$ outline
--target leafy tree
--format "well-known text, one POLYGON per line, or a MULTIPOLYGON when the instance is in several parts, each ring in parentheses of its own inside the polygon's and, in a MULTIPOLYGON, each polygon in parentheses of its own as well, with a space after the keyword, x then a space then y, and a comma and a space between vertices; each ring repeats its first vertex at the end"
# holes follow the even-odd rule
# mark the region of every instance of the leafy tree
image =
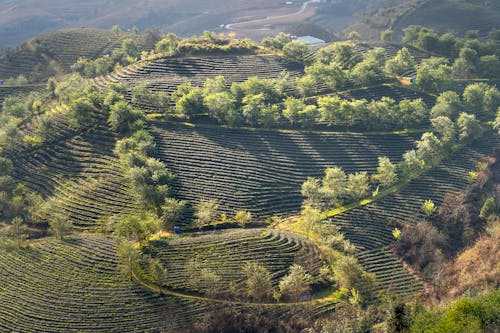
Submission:
POLYGON ((250 222, 252 218, 252 214, 250 212, 242 210, 238 210, 240 211, 237 211, 234 217, 234 219, 239 226, 243 227, 250 222))
POLYGON ((272 49, 281 50, 283 49, 285 45, 286 45, 292 41, 291 35, 280 32, 279 34, 273 37, 267 37, 263 39, 262 39, 261 43, 264 47, 272 49))
POLYGON ((8 230, 7 235, 9 239, 14 240, 13 241, 17 248, 18 248, 22 247, 28 236, 27 231, 24 225, 23 224, 23 220, 21 217, 17 216, 17 217, 13 218, 11 222, 11 224, 8 228, 8 230))
POLYGON ((226 289, 225 290, 224 282, 221 276, 214 271, 206 268, 202 268, 199 272, 199 283, 198 287, 203 293, 209 297, 214 297, 212 298, 218 297, 224 294, 226 289))
POLYGON ((269 300, 271 297, 273 292, 271 275, 267 268, 255 262, 248 262, 243 265, 242 269, 245 276, 246 292, 249 297, 257 301, 261 302, 269 300))
POLYGON ((235 106, 235 102, 232 96, 229 92, 218 92, 211 94, 204 96, 204 104, 208 111, 209 116, 215 119, 220 123, 224 122, 227 116, 235 106))
POLYGON ((361 297, 361 302, 363 303, 371 301, 373 297, 373 290, 376 285, 376 277, 371 273, 365 272, 355 257, 349 256, 340 256, 334 263, 332 267, 335 281, 339 287, 349 290, 354 289, 360 293, 361 297))
POLYGON ((145 124, 145 117, 142 112, 138 110, 133 108, 124 100, 120 100, 114 104, 110 107, 110 113, 108 118, 108 122, 112 130, 121 133, 133 133, 139 130, 144 128, 145 124))
POLYGON ((344 171, 341 167, 331 167, 326 169, 325 170, 325 175, 322 181, 322 185, 321 192, 323 198, 327 201, 329 205, 338 205, 348 192, 348 182, 347 177, 344 171))
POLYGON ((149 258, 148 263, 148 267, 149 275, 152 279, 155 284, 161 287, 165 285, 168 281, 168 271, 163 265, 159 258, 152 259, 154 258, 149 258))
POLYGON ((73 226, 72 222, 69 220, 68 216, 58 213, 54 214, 53 214, 48 223, 49 225, 49 232, 54 235, 57 239, 63 240, 65 236, 69 234, 72 230, 73 226))
POLYGON ((384 77, 384 74, 382 70, 386 61, 385 56, 385 50, 381 48, 374 48, 366 53, 363 60, 355 65, 350 71, 350 75, 351 79, 361 85, 364 85, 372 83, 379 79, 384 77))
POLYGON ((411 54, 408 49, 403 47, 402 49, 398 51, 395 57, 387 61, 385 65, 385 68, 388 73, 392 75, 402 76, 415 68, 416 64, 415 60, 411 54))
POLYGON ((121 48, 126 55, 132 58, 136 58, 137 59, 140 55, 140 50, 135 40, 131 39, 126 39, 122 41, 122 43, 121 48))
POLYGON ((310 233, 310 232, 314 227, 316 225, 321 221, 321 212, 317 209, 314 208, 310 206, 306 206, 302 209, 300 218, 303 223, 308 234, 310 233))
POLYGON ((448 145, 452 144, 456 141, 457 131, 455 124, 447 117, 443 116, 440 116, 430 120, 432 124, 433 129, 433 133, 437 134, 439 141, 443 143, 444 145, 448 145))
POLYGON ((302 266, 294 264, 290 268, 289 274, 282 278, 282 279, 279 283, 279 287, 281 295, 287 298, 292 301, 299 301, 300 297, 310 292, 313 281, 312 277, 302 266))
POLYGON ((474 140, 481 132, 481 126, 480 122, 476 119, 475 115, 471 115, 466 113, 461 113, 457 120, 458 134, 459 140, 464 141, 470 140, 474 140))
POLYGON ((421 168, 422 164, 421 160, 418 156, 416 151, 414 150, 408 150, 410 151, 406 151, 403 155, 403 159, 402 163, 403 169, 406 172, 410 172, 419 168, 421 168))
POLYGON ((209 200, 202 200, 194 207, 195 211, 194 215, 195 217, 195 225, 201 229, 203 226, 207 225, 212 222, 217 218, 218 214, 219 206, 218 202, 214 198, 209 200))
POLYGON ((137 160, 138 165, 130 167, 128 171, 128 176, 131 180, 135 191, 140 197, 142 203, 148 207, 159 210, 169 192, 169 183, 173 178, 172 174, 161 161, 154 158, 149 158, 139 157, 137 160))
POLYGON ((299 114, 305 107, 305 103, 300 99, 294 98, 296 97, 288 96, 284 101, 284 105, 285 107, 282 112, 284 117, 289 120, 289 121, 292 125, 297 123, 299 120, 299 114))
POLYGON ((398 179, 396 172, 396 165, 393 164, 388 157, 378 157, 378 164, 376 178, 380 184, 384 187, 388 187, 395 183, 398 179))
POLYGON ((499 106, 495 120, 493 123, 493 128, 497 130, 498 133, 500 133, 500 108, 499 106))
POLYGON ((480 211, 480 217, 485 220, 488 220, 494 217, 498 216, 498 208, 495 201, 495 198, 491 197, 487 199, 486 199, 480 211))
POLYGON ((91 100, 83 96, 78 98, 70 103, 68 113, 70 118, 69 123, 71 127, 77 129, 82 127, 89 126, 94 121, 93 115, 96 110, 91 100))
POLYGON ((441 147, 441 143, 437 137, 431 132, 424 133, 419 141, 417 141, 417 149, 416 153, 419 159, 431 164, 435 162, 438 159, 441 147))
POLYGON ((384 41, 389 42, 391 40, 393 33, 393 31, 389 29, 385 30, 381 33, 381 40, 384 41))
POLYGON ((248 95, 244 97, 243 102, 244 104, 242 108, 242 113, 247 122, 250 126, 254 126, 258 125, 261 117, 261 111, 267 106, 265 102, 265 95, 261 93, 257 95, 248 95))
POLYGON ((444 116, 449 118, 454 121, 458 116, 463 107, 462 102, 459 95, 455 92, 451 91, 446 91, 437 96, 436 102, 431 111, 431 118, 436 118, 440 116, 444 116))
POLYGON ((438 93, 447 89, 450 85, 452 77, 452 69, 449 65, 447 59, 443 58, 431 57, 432 58, 425 59, 417 66, 416 85, 425 91, 430 92, 438 93))
POLYGON ((133 87, 131 91, 132 95, 132 103, 137 106, 142 107, 150 107, 161 110, 166 110, 169 106, 169 99, 167 95, 163 92, 159 93, 155 93, 151 91, 147 83, 143 83, 137 85, 133 87))
POLYGON ((319 62, 317 62, 312 65, 305 68, 305 73, 313 79, 316 84, 323 83, 327 85, 331 89, 338 90, 342 89, 345 85, 347 81, 347 76, 346 74, 340 65, 334 62, 326 65, 319 62))
MULTIPOLYGON (((204 104, 204 99, 203 92, 201 88, 195 87, 196 88, 191 88, 177 100, 175 108, 177 113, 183 116, 188 119, 190 119, 197 114, 204 112, 205 109, 204 104)), ((178 90, 179 91, 186 88, 183 87, 179 87, 178 90)))
POLYGON ((436 207, 433 201, 429 199, 427 200, 425 200, 421 207, 422 212, 428 217, 432 215, 436 210, 436 207))
POLYGON ((327 65, 333 62, 343 67, 347 67, 351 61, 354 55, 354 51, 352 43, 348 42, 337 42, 322 48, 316 53, 316 60, 321 63, 327 65))
POLYGON ((119 267, 123 274, 125 274, 131 281, 135 272, 139 266, 140 260, 140 255, 136 248, 134 247, 133 243, 126 241, 121 241, 117 248, 117 254, 120 261, 119 267))
POLYGON ((179 200, 172 198, 165 198, 163 205, 161 207, 162 215, 162 219, 165 224, 170 225, 178 221, 181 217, 186 207, 187 202, 183 200, 179 200))
POLYGON ((453 70, 455 78, 471 78, 476 71, 476 65, 478 60, 478 56, 476 51, 472 49, 467 47, 463 47, 460 51, 459 56, 453 63, 453 70))
POLYGON ((294 41, 286 44, 283 48, 283 53, 284 57, 290 60, 297 62, 304 62, 306 57, 309 52, 309 48, 305 42, 294 41))
POLYGON ((306 198, 306 203, 314 207, 320 207, 322 203, 322 195, 321 183, 319 179, 311 177, 308 177, 306 181, 302 184, 301 191, 302 196, 306 198))
POLYGON ((295 79, 295 84, 297 92, 300 96, 305 97, 310 96, 314 94, 316 90, 316 82, 312 75, 306 75, 305 76, 299 77, 295 79))
POLYGON ((158 53, 170 53, 174 52, 177 47, 178 43, 178 38, 175 34, 171 33, 168 33, 165 38, 162 39, 156 43, 155 47, 155 51, 158 53))
POLYGON ((368 192, 369 192, 370 188, 367 172, 363 171, 364 172, 358 172, 355 174, 350 174, 348 177, 348 183, 346 189, 349 196, 354 200, 359 200, 367 196, 368 192))

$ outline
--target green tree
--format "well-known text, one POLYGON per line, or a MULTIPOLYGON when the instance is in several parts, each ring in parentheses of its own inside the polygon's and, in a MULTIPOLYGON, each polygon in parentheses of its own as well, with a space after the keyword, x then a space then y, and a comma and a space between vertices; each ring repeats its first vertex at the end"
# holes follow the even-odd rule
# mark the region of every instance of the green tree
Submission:
POLYGON ((431 119, 433 129, 433 133, 437 135, 440 142, 444 145, 449 145, 453 144, 456 140, 457 134, 457 130, 455 124, 448 117, 440 116, 435 118, 431 119))
POLYGON ((416 153, 419 159, 423 160, 427 163, 433 164, 438 159, 441 147, 441 143, 437 137, 431 132, 424 133, 419 141, 417 141, 417 149, 416 153))
MULTIPOLYGON (((177 100, 175 108, 177 113, 188 119, 190 119, 197 114, 205 112, 204 102, 204 98, 202 88, 194 87, 196 88, 191 88, 177 100)), ((178 91, 185 88, 179 87, 178 91)))
POLYGON ((161 287, 168 283, 168 271, 163 265, 159 258, 152 259, 154 258, 149 258, 148 263, 148 267, 149 275, 154 283, 159 286, 161 287))
POLYGON ((255 262, 248 262, 243 265, 242 269, 245 276, 246 294, 252 299, 261 302, 269 300, 271 297, 273 292, 271 275, 266 267, 255 262))
POLYGON ((178 200, 174 198, 165 198, 163 205, 161 206, 162 216, 163 223, 167 225, 170 225, 178 221, 181 217, 186 208, 187 202, 183 200, 178 200))
POLYGON ((427 200, 425 200, 421 207, 422 212, 428 217, 429 217, 436 211, 436 207, 433 201, 429 199, 427 200))
POLYGON ((343 88, 347 81, 347 76, 345 72, 340 65, 334 62, 326 65, 320 62, 317 62, 312 65, 305 67, 305 73, 313 79, 316 84, 324 83, 331 89, 335 90, 339 90, 343 88))
POLYGON ((349 290, 354 289, 360 293, 362 303, 366 303, 371 301, 373 297, 373 292, 376 285, 376 277, 371 273, 365 272, 357 260, 357 259, 351 256, 346 256, 342 255, 334 263, 332 268, 335 281, 339 287, 349 290))
POLYGON ((214 199, 208 200, 203 200, 198 203, 194 208, 195 212, 194 214, 195 220, 195 225, 201 229, 202 227, 207 225, 212 222, 214 222, 218 215, 219 206, 218 202, 214 199))
POLYGON ((135 132, 144 128, 145 124, 145 117, 143 113, 138 110, 133 108, 124 100, 121 100, 110 106, 110 111, 108 119, 108 123, 113 131, 124 134, 125 133, 130 134, 135 132))
POLYGON ((393 33, 393 31, 389 29, 385 29, 381 34, 381 41, 389 42, 391 40, 393 33))
POLYGON ((395 57, 387 61, 385 65, 385 69, 389 74, 394 75, 401 76, 409 72, 415 68, 416 64, 414 57, 410 53, 407 48, 403 47, 402 49, 398 51, 395 57))
POLYGON ((251 221, 252 217, 252 214, 249 212, 244 210, 240 210, 238 211, 237 211, 234 217, 234 219, 239 226, 244 227, 251 221))
POLYGON ((133 277, 139 265, 141 257, 138 251, 131 242, 127 241, 121 241, 117 248, 117 253, 119 260, 119 267, 123 274, 131 280, 133 277))
POLYGON ((431 111, 431 119, 436 118, 440 116, 445 116, 451 119, 451 120, 455 120, 458 116, 463 107, 462 102, 459 95, 455 92, 451 91, 446 91, 437 96, 436 102, 431 111))
POLYGON ((348 183, 346 189, 348 194, 352 199, 356 201, 361 199, 367 196, 369 192, 370 188, 367 172, 363 171, 364 172, 358 172, 355 174, 349 174, 348 179, 348 183))
POLYGON ((300 219, 303 224, 305 229, 306 229, 308 235, 309 235, 311 230, 313 230, 315 226, 319 224, 321 220, 321 213, 319 210, 307 205, 302 209, 300 219))
POLYGON ((495 201, 495 198, 491 197, 487 199, 486 199, 480 211, 480 217, 485 220, 489 220, 490 219, 498 216, 498 208, 495 201))
POLYGON ((340 204, 342 200, 348 193, 348 180, 346 175, 344 171, 341 167, 331 167, 326 169, 325 170, 325 175, 322 181, 322 185, 321 190, 322 198, 327 201, 328 205, 336 205, 340 204))
POLYGON ((380 184, 384 187, 388 187, 397 182, 398 178, 396 171, 396 165, 392 163, 388 157, 378 157, 378 164, 376 178, 380 184))
POLYGON ((481 123, 476 119, 475 115, 465 113, 461 113, 457 120, 458 136, 460 141, 471 141, 477 138, 477 137, 481 132, 481 123))
POLYGON ((289 274, 282 278, 282 279, 279 283, 279 287, 281 295, 288 299, 292 301, 299 301, 301 296, 305 295, 311 291, 311 286, 313 282, 313 278, 302 266, 295 264, 290 267, 289 274))
POLYGON ((227 117, 227 116, 235 106, 235 102, 232 96, 229 92, 215 92, 204 97, 204 104, 208 111, 209 116, 215 119, 220 123, 223 123, 227 117))
POLYGON ((417 152, 414 150, 408 150, 410 151, 406 151, 403 155, 402 168, 405 172, 410 172, 417 169, 422 167, 422 163, 421 159, 417 156, 417 152))
POLYGON ((305 107, 305 103, 300 99, 295 98, 295 97, 290 96, 285 99, 284 104, 285 107, 282 112, 284 117, 289 120, 289 121, 292 125, 298 123, 299 119, 299 114, 305 107))
POLYGON ((128 56, 135 59, 139 58, 140 54, 140 50, 135 40, 129 38, 122 41, 121 47, 124 53, 128 56))
POLYGON ((431 57, 432 58, 425 59, 417 66, 416 85, 425 91, 429 92, 438 93, 443 91, 450 87, 452 76, 452 69, 449 65, 447 59, 443 58, 431 57))
POLYGON ((315 207, 320 207, 322 204, 322 199, 323 199, 321 187, 321 183, 319 179, 311 177, 308 177, 306 181, 302 184, 301 188, 301 192, 302 196, 306 199, 306 204, 315 207))
POLYGON ((155 46, 155 51, 158 53, 170 53, 174 52, 177 47, 178 43, 178 38, 175 34, 171 33, 168 33, 165 38, 164 38, 157 42, 155 46))
POLYGON ((73 229, 73 225, 69 217, 60 213, 57 213, 52 215, 48 222, 49 226, 49 232, 54 235, 58 239, 63 240, 65 236, 71 233, 72 229, 73 229))
POLYGON ((306 57, 309 52, 309 49, 306 43, 304 42, 297 41, 293 41, 286 44, 283 48, 283 54, 285 58, 296 62, 304 62, 306 57))
POLYGON ((68 111, 69 118, 69 123, 72 128, 76 129, 91 125, 93 123, 94 119, 93 115, 96 110, 91 100, 83 96, 78 98, 70 103, 68 111))

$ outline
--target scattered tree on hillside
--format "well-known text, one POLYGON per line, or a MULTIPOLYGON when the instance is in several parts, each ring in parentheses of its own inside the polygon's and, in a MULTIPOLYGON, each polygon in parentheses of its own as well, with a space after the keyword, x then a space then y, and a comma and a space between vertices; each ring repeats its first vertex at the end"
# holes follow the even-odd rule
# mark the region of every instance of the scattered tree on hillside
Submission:
POLYGON ((370 188, 367 172, 363 171, 364 172, 358 172, 355 174, 350 174, 348 177, 348 183, 346 189, 347 193, 352 199, 356 201, 366 197, 369 192, 370 188))
POLYGON ((422 212, 428 217, 432 215, 436 210, 436 207, 433 201, 429 199, 427 200, 425 200, 421 207, 422 212))
POLYGON ((174 198, 165 198, 163 205, 161 207, 162 214, 161 217, 165 225, 169 225, 173 224, 178 221, 181 217, 186 207, 187 202, 183 200, 178 200, 174 198))
POLYGON ((379 182, 383 187, 388 187, 397 182, 398 178, 396 171, 396 165, 392 163, 388 157, 378 157, 378 163, 377 172, 374 176, 375 180, 379 182))
POLYGON ((194 215, 195 217, 195 226, 199 227, 200 229, 205 226, 215 221, 218 216, 219 204, 214 198, 209 200, 202 200, 194 207, 195 211, 194 215))
POLYGON ((237 211, 234 217, 235 222, 239 225, 239 226, 244 227, 250 222, 252 218, 252 214, 249 212, 244 210, 241 210, 237 211))
POLYGON ((302 266, 294 264, 290 268, 289 274, 282 278, 282 279, 279 283, 279 287, 282 297, 291 301, 299 301, 301 296, 308 294, 311 290, 311 286, 313 282, 313 278, 302 266))
POLYGON ((259 302, 263 302, 269 300, 272 296, 273 292, 271 275, 266 267, 255 262, 248 262, 243 265, 242 269, 245 276, 246 293, 248 297, 254 300, 259 302))
POLYGON ((63 240, 65 236, 71 233, 73 226, 72 222, 69 219, 69 217, 60 213, 57 213, 52 215, 48 222, 49 226, 49 232, 54 235, 58 239, 63 240))

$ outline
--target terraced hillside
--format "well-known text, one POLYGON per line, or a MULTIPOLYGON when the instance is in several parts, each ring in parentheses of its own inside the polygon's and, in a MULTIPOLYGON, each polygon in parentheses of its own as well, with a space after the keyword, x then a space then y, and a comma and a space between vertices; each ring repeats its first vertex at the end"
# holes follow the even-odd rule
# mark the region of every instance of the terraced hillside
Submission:
POLYGON ((494 28, 498 28, 498 22, 500 18, 500 4, 496 1, 474 1, 452 0, 432 0, 424 2, 414 10, 398 18, 393 25, 392 29, 394 30, 396 39, 402 37, 402 29, 409 25, 420 25, 433 28, 440 32, 453 31, 459 34, 463 34, 466 30, 478 30, 481 37, 486 36, 489 31, 494 28))
POLYGON ((33 91, 41 90, 45 86, 41 85, 37 85, 15 86, 4 86, 0 85, 0 111, 4 100, 7 96, 12 95, 16 96, 28 94, 33 91))
POLYGON ((152 61, 146 61, 140 62, 113 73, 103 78, 98 78, 96 83, 103 87, 109 83, 120 82, 133 86, 146 81, 153 91, 160 91, 173 92, 181 83, 191 82, 195 85, 200 85, 208 78, 212 78, 219 75, 223 75, 229 83, 237 81, 243 81, 250 76, 267 77, 277 77, 281 72, 286 71, 293 77, 303 74, 303 68, 295 63, 288 62, 277 56, 269 55, 231 55, 227 56, 195 57, 169 58, 163 58, 152 61))
POLYGON ((64 242, 47 239, 36 243, 25 249, 10 252, 0 251, 1 286, 0 291, 0 332, 68 332, 72 331, 85 332, 157 332, 161 329, 179 329, 186 324, 186 319, 200 317, 206 306, 202 303, 194 300, 155 295, 132 284, 119 273, 115 244, 113 240, 97 237, 88 236, 69 239, 64 242))
POLYGON ((135 39, 140 47, 144 47, 145 43, 145 36, 127 33, 115 33, 108 30, 86 29, 73 29, 46 33, 32 39, 12 50, 4 54, 0 58, 0 79, 7 79, 22 74, 29 77, 31 72, 41 71, 36 78, 38 81, 48 77, 61 70, 66 71, 76 62, 79 57, 85 57, 89 59, 95 59, 104 55, 109 54, 116 48, 121 46, 121 42, 127 38, 135 39))
POLYGON ((133 284, 120 274, 115 242, 111 239, 88 235, 84 237, 74 237, 65 241, 46 239, 37 242, 26 248, 9 252, 0 250, 0 269, 3 273, 0 277, 0 332, 121 332, 189 332, 188 327, 205 313, 209 305, 212 310, 229 305, 233 308, 255 313, 268 313, 274 318, 286 318, 308 316, 315 317, 333 309, 334 303, 327 301, 320 301, 298 305, 258 305, 233 302, 208 302, 204 299, 178 294, 157 295, 144 290, 133 284))
POLYGON ((392 231, 394 227, 390 222, 407 223, 414 223, 424 217, 420 207, 425 200, 432 199, 437 206, 442 203, 445 194, 455 194, 465 189, 468 184, 467 178, 468 172, 474 169, 475 164, 480 158, 491 155, 492 151, 500 142, 493 134, 487 134, 484 138, 480 139, 477 144, 470 148, 466 148, 447 159, 424 175, 411 182, 399 192, 390 195, 374 203, 348 211, 329 220, 333 224, 340 226, 343 233, 357 248, 357 255, 361 262, 368 271, 373 271, 382 282, 380 289, 386 289, 390 287, 399 291, 409 291, 422 286, 411 278, 403 268, 401 262, 391 255, 389 247, 393 240, 392 231))
POLYGON ((329 134, 241 130, 198 126, 192 127, 170 123, 156 123, 151 130, 156 138, 159 156, 177 176, 173 186, 177 197, 196 203, 203 199, 213 198, 219 200, 222 209, 230 214, 239 209, 249 210, 256 218, 293 213, 300 209, 302 198, 300 194, 300 186, 308 176, 321 177, 325 168, 334 165, 342 166, 348 172, 362 171, 375 172, 379 156, 389 156, 392 161, 398 161, 403 152, 413 147, 414 137, 410 135, 329 134))
POLYGON ((247 262, 257 262, 265 267, 271 272, 274 286, 275 288, 279 281, 287 272, 290 265, 294 263, 301 265, 314 276, 319 275, 319 269, 326 263, 319 258, 319 250, 308 240, 295 234, 280 231, 261 229, 235 229, 204 233, 199 233, 171 240, 157 241, 150 243, 153 247, 153 256, 160 258, 170 275, 169 284, 176 289, 190 289, 189 282, 188 262, 193 260, 198 264, 200 269, 209 269, 215 272, 228 282, 237 282, 242 293, 244 275, 241 267, 247 262))
POLYGON ((101 218, 128 211, 137 208, 137 201, 128 181, 124 176, 122 170, 113 154, 116 138, 104 128, 97 128, 78 135, 71 136, 55 144, 36 149, 14 159, 16 177, 29 187, 47 198, 55 199, 55 206, 49 215, 59 212, 67 213, 74 225, 81 228, 94 227, 101 218))

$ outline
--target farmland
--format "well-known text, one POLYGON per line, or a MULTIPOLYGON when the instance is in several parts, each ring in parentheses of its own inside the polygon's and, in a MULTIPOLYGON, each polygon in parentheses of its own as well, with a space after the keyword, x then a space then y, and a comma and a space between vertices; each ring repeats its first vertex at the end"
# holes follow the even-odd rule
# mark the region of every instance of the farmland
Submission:
MULTIPOLYGON (((437 33, 418 26, 408 33, 406 46, 383 41, 374 43, 351 39, 312 49, 283 33, 258 43, 208 31, 201 36, 182 38, 173 34, 160 35, 84 29, 45 33, 6 53, 0 61, 0 76, 12 77, 0 90, 0 185, 0 319, 0 331, 53 332, 305 332, 354 331, 353 327, 391 332, 390 325, 410 325, 426 311, 414 309, 440 302, 448 287, 443 279, 455 257, 479 240, 498 236, 499 202, 500 92, 496 85, 500 68, 495 31, 486 36, 442 38, 437 33)), ((246 6, 238 22, 259 23, 260 9, 242 1, 227 11, 246 6)), ((479 293, 498 288, 497 280, 471 281, 471 285, 481 285, 479 293)), ((273 2, 266 6, 284 15, 297 10, 298 2, 285 9, 273 2)), ((213 11, 221 4, 215 1, 205 4, 213 11)), ((305 5, 299 14, 310 14, 305 5)), ((228 28, 244 29, 236 23, 228 28)))

